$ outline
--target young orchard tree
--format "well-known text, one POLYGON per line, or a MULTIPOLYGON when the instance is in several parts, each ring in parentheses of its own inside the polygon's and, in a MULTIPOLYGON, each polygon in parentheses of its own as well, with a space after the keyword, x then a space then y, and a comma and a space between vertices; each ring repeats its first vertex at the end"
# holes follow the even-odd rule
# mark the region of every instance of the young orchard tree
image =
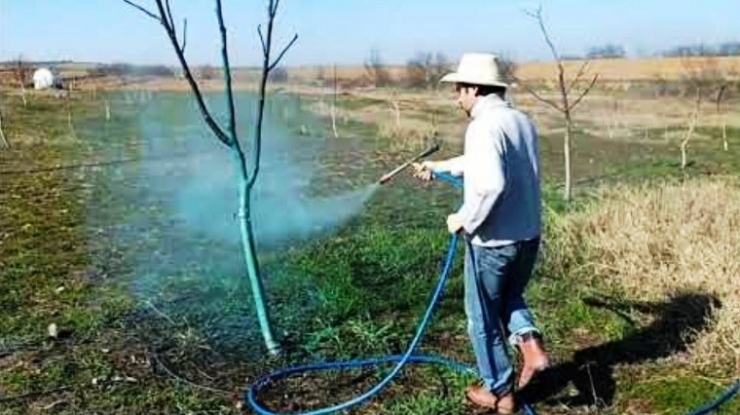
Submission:
POLYGON ((9 148, 10 146, 6 138, 3 130, 2 119, 2 111, 0 111, 0 145, 4 148, 9 148))
POLYGON ((273 27, 280 0, 269 0, 267 7, 267 28, 265 34, 259 25, 258 34, 261 42, 263 57, 259 94, 253 137, 251 137, 248 161, 237 134, 235 102, 233 93, 227 41, 227 31, 224 22, 221 0, 215 0, 216 15, 220 33, 221 51, 225 90, 225 98, 228 110, 227 126, 220 124, 214 117, 204 102, 199 85, 194 78, 191 68, 185 57, 185 50, 187 38, 187 20, 183 20, 182 41, 178 35, 169 0, 155 0, 157 12, 153 12, 131 0, 122 0, 160 24, 168 37, 194 96, 201 115, 217 140, 229 149, 238 168, 239 175, 238 188, 239 192, 238 213, 244 258, 255 302, 259 323, 268 350, 272 355, 280 354, 280 346, 274 339, 264 298, 264 288, 260 272, 251 217, 251 194, 257 179, 260 167, 263 116, 265 103, 266 87, 270 73, 275 69, 284 55, 298 38, 297 33, 274 59, 272 55, 273 27))
POLYGON ((13 71, 16 79, 20 87, 21 91, 21 95, 24 107, 27 107, 27 102, 25 85, 27 81, 31 68, 24 62, 22 56, 19 56, 16 61, 13 62, 13 71))
POLYGON ((720 69, 717 59, 713 56, 707 56, 703 50, 699 50, 696 56, 682 57, 683 72, 680 79, 682 86, 681 95, 687 95, 693 92, 693 109, 690 117, 687 131, 680 144, 681 156, 681 169, 686 169, 688 162, 687 148, 696 128, 704 100, 709 100, 713 94, 716 94, 713 100, 716 106, 716 111, 722 123, 722 135, 723 147, 726 152, 729 148, 726 132, 726 118, 724 117, 722 104, 730 79, 727 73, 720 69))
POLYGON ((365 76, 372 85, 376 87, 383 87, 389 85, 391 82, 391 78, 390 73, 386 66, 382 61, 380 53, 377 49, 372 49, 369 60, 365 62, 364 66, 365 70, 365 76))
POLYGON ((563 141, 565 178, 564 199, 570 201, 572 190, 571 159, 571 141, 573 126, 573 122, 572 115, 575 108, 590 91, 595 84, 598 78, 598 74, 594 75, 588 84, 577 94, 574 100, 571 93, 574 87, 581 82, 589 62, 588 59, 583 63, 573 80, 569 84, 566 80, 565 70, 562 59, 552 41, 543 20, 541 7, 534 12, 525 12, 530 16, 537 20, 544 39, 547 44, 556 63, 558 74, 558 88, 560 96, 560 103, 544 97, 540 95, 533 90, 524 85, 525 89, 541 102, 545 103, 561 113, 564 119, 565 126, 564 143, 563 141))

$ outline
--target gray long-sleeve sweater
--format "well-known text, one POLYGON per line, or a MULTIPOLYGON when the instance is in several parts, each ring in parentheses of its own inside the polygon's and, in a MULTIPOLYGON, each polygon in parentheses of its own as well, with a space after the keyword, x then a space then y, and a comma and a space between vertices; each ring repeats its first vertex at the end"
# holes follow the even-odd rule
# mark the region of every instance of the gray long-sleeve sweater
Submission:
POLYGON ((447 171, 454 175, 464 175, 464 202, 458 213, 462 216, 464 230, 472 236, 472 243, 483 246, 500 246, 541 236, 541 194, 539 172, 539 152, 536 128, 527 116, 496 95, 489 95, 479 99, 471 111, 471 120, 465 133, 464 155, 436 163, 435 170, 447 171))

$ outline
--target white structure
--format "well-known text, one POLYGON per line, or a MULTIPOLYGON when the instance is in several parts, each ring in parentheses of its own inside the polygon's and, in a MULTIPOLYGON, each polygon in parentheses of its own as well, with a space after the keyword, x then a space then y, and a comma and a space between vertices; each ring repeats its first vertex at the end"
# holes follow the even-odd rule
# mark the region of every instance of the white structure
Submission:
POLYGON ((50 88, 56 85, 56 79, 54 75, 50 69, 46 68, 40 68, 35 71, 33 76, 34 88, 37 90, 50 88))

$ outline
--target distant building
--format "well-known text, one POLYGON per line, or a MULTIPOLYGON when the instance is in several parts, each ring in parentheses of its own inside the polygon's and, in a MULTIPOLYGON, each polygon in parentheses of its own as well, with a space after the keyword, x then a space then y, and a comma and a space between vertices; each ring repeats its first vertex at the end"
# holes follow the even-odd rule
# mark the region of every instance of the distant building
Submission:
POLYGON ((46 68, 40 68, 35 71, 33 75, 34 89, 38 90, 52 88, 61 88, 61 81, 50 69, 46 68))

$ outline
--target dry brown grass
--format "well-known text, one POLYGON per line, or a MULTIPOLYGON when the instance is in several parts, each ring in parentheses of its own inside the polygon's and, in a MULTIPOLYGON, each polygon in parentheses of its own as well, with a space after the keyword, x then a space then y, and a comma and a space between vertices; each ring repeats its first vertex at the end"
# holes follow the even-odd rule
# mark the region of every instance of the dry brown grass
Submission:
MULTIPOLYGON (((680 79, 687 71, 698 66, 709 66, 721 72, 739 74, 740 70, 740 57, 726 57, 666 58, 621 59, 597 59, 590 61, 588 69, 589 73, 599 73, 600 79, 608 81, 632 81, 653 80, 658 77, 668 80, 680 79)), ((517 71, 517 76, 524 80, 543 80, 550 79, 555 81, 557 76, 557 69, 552 62, 523 62, 518 64, 517 71)), ((322 72, 327 79, 331 73, 331 65, 322 66, 305 66, 289 68, 289 72, 292 79, 306 82, 316 80, 322 72)), ((355 66, 337 66, 337 77, 340 83, 352 82, 360 79, 367 73, 361 65, 355 66)), ((575 76, 584 61, 578 60, 564 61, 567 76, 575 76)), ((390 65, 386 68, 393 79, 402 79, 406 74, 406 67, 397 65, 390 65)))
MULTIPOLYGON (((679 79, 692 69, 698 67, 710 67, 724 73, 729 73, 737 76, 740 69, 740 57, 723 57, 667 58, 623 59, 598 59, 589 62, 588 73, 598 73, 601 80, 617 81, 653 80, 659 77, 668 80, 679 79)), ((557 69, 552 62, 538 62, 536 63, 526 63, 519 66, 517 70, 517 76, 525 80, 556 79, 557 69)), ((567 76, 575 76, 583 63, 581 60, 564 61, 567 76)))
POLYGON ((397 123, 394 121, 385 121, 378 124, 378 138, 389 140, 390 144, 389 149, 391 151, 410 149, 418 149, 428 147, 430 143, 437 139, 438 131, 435 126, 417 119, 411 119, 397 123))
POLYGON ((565 218, 559 231, 570 233, 570 241, 576 234, 584 243, 589 263, 593 266, 594 277, 611 285, 635 299, 645 301, 661 301, 682 290, 697 290, 717 297, 722 305, 716 312, 716 320, 704 333, 697 333, 696 341, 690 348, 693 363, 699 365, 733 365, 735 375, 740 374, 740 295, 740 182, 735 178, 703 178, 680 183, 667 183, 656 186, 629 187, 625 185, 607 188, 599 192, 598 202, 584 211, 565 218))

